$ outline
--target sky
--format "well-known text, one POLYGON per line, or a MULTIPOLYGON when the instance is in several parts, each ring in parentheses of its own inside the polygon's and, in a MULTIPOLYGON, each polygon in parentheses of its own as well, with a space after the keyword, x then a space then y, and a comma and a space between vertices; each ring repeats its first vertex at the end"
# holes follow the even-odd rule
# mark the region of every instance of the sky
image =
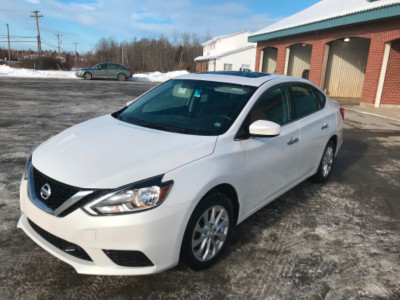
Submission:
POLYGON ((162 34, 171 39, 175 36, 184 33, 197 33, 201 38, 209 34, 213 37, 236 32, 246 29, 254 32, 310 6, 320 1, 318 0, 245 0, 229 1, 207 0, 59 0, 0 0, 0 48, 7 48, 6 26, 8 22, 11 39, 11 49, 28 49, 37 50, 36 36, 37 34, 35 18, 30 17, 33 10, 38 10, 43 17, 39 19, 39 24, 42 43, 42 50, 57 50, 57 38, 56 34, 60 34, 62 51, 74 52, 76 42, 78 52, 82 53, 92 50, 99 39, 106 37, 114 37, 119 41, 129 41, 135 38, 139 39, 143 37, 156 38, 162 34))

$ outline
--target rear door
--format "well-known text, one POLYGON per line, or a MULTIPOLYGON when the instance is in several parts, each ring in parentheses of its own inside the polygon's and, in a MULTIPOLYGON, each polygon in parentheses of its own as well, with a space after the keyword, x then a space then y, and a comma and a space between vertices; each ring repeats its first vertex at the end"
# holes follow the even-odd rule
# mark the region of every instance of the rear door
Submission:
POLYGON ((291 86, 291 96, 296 120, 299 126, 300 134, 299 136, 301 149, 298 170, 298 175, 300 178, 311 174, 318 166, 322 157, 323 151, 329 138, 329 129, 330 125, 328 120, 328 116, 323 108, 325 103, 322 103, 322 99, 319 99, 320 94, 313 86, 303 83, 293 83, 291 86))
POLYGON ((246 186, 247 188, 245 198, 251 200, 244 203, 247 206, 245 211, 250 211, 264 204, 283 189, 292 183, 297 180, 297 169, 300 147, 298 142, 299 136, 299 130, 296 122, 292 122, 291 105, 289 99, 288 86, 282 85, 270 89, 260 97, 250 112, 243 126, 244 136, 246 137, 246 132, 251 124, 258 120, 268 120, 277 123, 281 125, 281 133, 275 137, 251 137, 244 138, 240 141, 244 150, 245 156, 246 172, 246 186))
POLYGON ((109 63, 108 66, 106 74, 108 78, 109 77, 116 78, 117 74, 120 72, 119 65, 111 63, 109 63))

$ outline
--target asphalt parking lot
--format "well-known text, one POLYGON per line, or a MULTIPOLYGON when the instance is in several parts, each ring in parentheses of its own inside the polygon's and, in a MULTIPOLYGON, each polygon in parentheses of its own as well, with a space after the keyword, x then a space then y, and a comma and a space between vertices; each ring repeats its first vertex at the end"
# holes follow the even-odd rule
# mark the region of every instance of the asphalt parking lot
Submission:
POLYGON ((400 299, 400 122, 361 114, 346 110, 344 144, 337 158, 330 181, 322 186, 307 180, 262 209, 237 227, 231 244, 219 264, 205 271, 195 272, 182 265, 156 275, 136 277, 114 277, 78 275, 73 268, 44 251, 16 227, 19 216, 19 185, 26 159, 32 148, 51 136, 76 123, 117 110, 127 102, 152 87, 154 83, 15 78, 0 78, 0 299, 129 299, 133 298, 152 299, 226 299, 400 299))

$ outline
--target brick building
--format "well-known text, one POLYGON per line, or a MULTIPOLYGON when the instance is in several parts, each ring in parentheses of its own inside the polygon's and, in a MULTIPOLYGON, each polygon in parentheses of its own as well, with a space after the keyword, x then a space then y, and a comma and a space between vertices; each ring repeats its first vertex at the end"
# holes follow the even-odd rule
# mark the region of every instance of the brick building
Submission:
POLYGON ((256 71, 291 75, 296 76, 305 76, 325 90, 331 97, 370 106, 400 106, 400 0, 323 0, 300 12, 256 32, 249 37, 249 42, 256 42, 257 46, 255 67, 256 71))

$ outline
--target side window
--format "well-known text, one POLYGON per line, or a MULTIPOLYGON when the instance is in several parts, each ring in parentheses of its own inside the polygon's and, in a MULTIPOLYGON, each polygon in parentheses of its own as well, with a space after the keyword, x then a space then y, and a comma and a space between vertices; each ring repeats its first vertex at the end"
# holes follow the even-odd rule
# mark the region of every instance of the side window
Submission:
POLYGON ((274 122, 281 125, 288 123, 290 120, 290 105, 287 88, 288 87, 282 86, 269 91, 261 96, 258 101, 252 109, 249 116, 249 125, 258 120, 266 120, 274 122))
POLYGON ((324 95, 319 91, 316 89, 314 89, 314 93, 315 93, 319 101, 320 107, 320 108, 324 108, 325 107, 326 99, 325 95, 324 95))
POLYGON ((319 110, 319 105, 318 100, 314 91, 314 88, 310 86, 304 84, 300 85, 293 84, 291 88, 293 97, 294 109, 297 119, 315 112, 319 110))

